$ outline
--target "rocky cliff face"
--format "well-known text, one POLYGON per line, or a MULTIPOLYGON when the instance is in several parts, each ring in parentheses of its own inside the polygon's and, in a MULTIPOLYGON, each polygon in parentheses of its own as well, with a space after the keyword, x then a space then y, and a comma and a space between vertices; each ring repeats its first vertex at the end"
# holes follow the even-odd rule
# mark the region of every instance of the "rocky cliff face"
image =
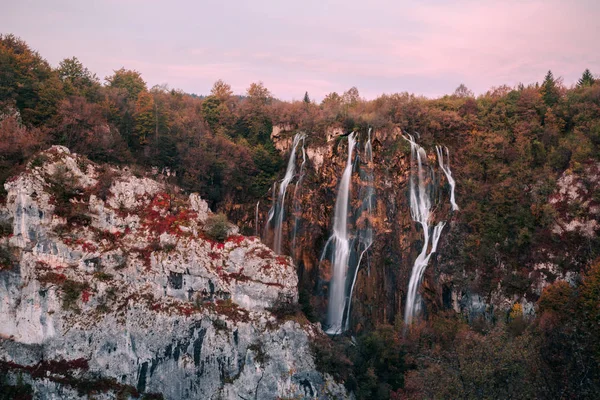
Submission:
POLYGON ((96 398, 135 397, 178 399, 205 399, 347 398, 344 388, 316 370, 310 347, 311 338, 323 333, 298 315, 277 319, 270 310, 297 302, 297 276, 290 258, 276 255, 256 238, 240 236, 231 226, 224 242, 213 240, 205 232, 212 219, 206 203, 196 195, 184 196, 174 188, 147 177, 138 177, 131 171, 96 165, 57 145, 33 159, 25 172, 6 183, 8 195, 1 217, 8 234, 2 238, 2 262, 0 280, 0 366, 13 390, 31 384, 35 398, 78 398, 93 394, 96 398))
MULTIPOLYGON (((464 253, 466 222, 462 211, 451 212, 449 198, 449 187, 442 173, 436 175, 438 189, 434 196, 433 214, 436 221, 446 221, 437 252, 433 255, 425 272, 421 291, 426 307, 424 313, 445 309, 464 314, 470 320, 481 317, 490 318, 499 313, 508 313, 517 305, 526 315, 535 313, 534 305, 544 287, 556 280, 564 280, 575 284, 584 265, 582 253, 598 238, 599 204, 595 188, 598 184, 598 165, 591 162, 577 171, 566 170, 550 192, 521 184, 522 191, 544 197, 536 200, 540 208, 551 208, 552 228, 537 235, 542 239, 530 246, 518 267, 506 265, 500 252, 489 251, 489 265, 469 263, 464 253)), ((355 331, 382 323, 394 324, 401 319, 412 265, 422 247, 422 231, 412 220, 409 207, 410 148, 398 128, 373 131, 374 179, 376 202, 372 216, 354 215, 355 226, 349 228, 355 231, 368 217, 375 231, 375 239, 359 271, 352 302, 351 326, 355 331)), ((287 204, 289 218, 283 223, 288 238, 296 237, 294 244, 291 240, 284 244, 284 253, 292 255, 299 270, 300 288, 311 294, 313 305, 321 316, 326 314, 327 291, 332 269, 327 263, 320 262, 320 257, 331 230, 336 191, 346 159, 346 140, 336 128, 322 134, 308 135, 306 143, 306 175, 297 189, 291 185, 287 192, 297 194, 301 211, 295 211, 287 204), (296 235, 291 234, 298 220, 296 235), (327 141, 318 139, 325 136, 327 141)), ((457 183, 457 201, 462 208, 466 182, 470 179, 463 169, 460 143, 454 143, 450 136, 445 143, 425 144, 430 164, 436 165, 434 144, 444 144, 450 146, 451 162, 457 183)), ((237 214, 240 224, 249 225, 256 223, 266 243, 272 241, 266 226, 269 200, 261 201, 259 217, 255 220, 253 205, 248 205, 246 215, 237 214)), ((288 154, 291 138, 295 132, 290 126, 275 126, 273 139, 285 158, 288 154)), ((366 183, 360 180, 361 160, 356 160, 352 181, 352 208, 355 214, 360 208, 359 194, 366 183)), ((361 158, 367 134, 361 131, 356 154, 361 158)), ((543 214, 545 210, 536 209, 531 214, 543 214)))

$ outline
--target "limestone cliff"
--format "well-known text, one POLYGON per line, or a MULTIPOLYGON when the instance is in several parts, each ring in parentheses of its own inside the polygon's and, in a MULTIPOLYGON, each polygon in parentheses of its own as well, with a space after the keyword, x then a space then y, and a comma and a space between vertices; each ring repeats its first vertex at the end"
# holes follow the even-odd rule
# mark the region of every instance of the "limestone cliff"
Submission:
POLYGON ((344 387, 316 370, 310 347, 311 338, 322 333, 318 327, 297 316, 277 319, 271 311, 297 301, 297 275, 290 258, 276 255, 256 238, 239 236, 235 227, 229 226, 226 239, 218 242, 205 233, 212 217, 205 202, 194 194, 186 196, 166 184, 129 170, 97 165, 57 145, 31 160, 26 171, 6 183, 7 200, 1 216, 6 235, 2 239, 2 264, 0 274, 0 369, 8 376, 8 386, 31 385, 35 398, 79 398, 94 394, 94 398, 134 397, 178 399, 346 398, 344 387))

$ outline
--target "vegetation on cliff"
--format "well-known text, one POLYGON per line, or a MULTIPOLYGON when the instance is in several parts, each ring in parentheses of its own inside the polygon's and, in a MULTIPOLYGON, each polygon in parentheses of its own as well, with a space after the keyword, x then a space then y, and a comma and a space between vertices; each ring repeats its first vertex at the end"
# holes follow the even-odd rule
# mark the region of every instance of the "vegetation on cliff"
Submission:
MULTIPOLYGON (((463 84, 452 94, 434 100, 405 93, 384 95, 369 101, 362 99, 357 89, 327 95, 319 105, 311 101, 307 92, 302 102, 277 101, 262 83, 252 83, 244 96, 235 96, 226 82, 217 80, 209 97, 198 97, 162 86, 148 88, 139 72, 120 68, 103 82, 75 58, 65 59, 55 69, 18 37, 0 36, 0 179, 2 183, 25 167, 45 163, 30 156, 52 144, 61 144, 96 161, 170 170, 169 180, 190 191, 196 191, 216 209, 233 214, 233 205, 252 206, 263 197, 280 174, 283 161, 271 137, 274 125, 307 132, 307 143, 322 144, 327 141, 326 130, 332 126, 345 131, 391 131, 397 126, 408 132, 419 132, 422 145, 431 148, 440 142, 452 147, 461 211, 447 240, 443 273, 456 276, 465 271, 463 285, 488 296, 500 285, 507 296, 521 296, 532 284, 533 265, 556 264, 559 270, 543 270, 549 281, 574 271, 582 280, 556 282, 539 294, 529 292, 527 300, 538 305, 537 317, 527 316, 516 302, 510 315, 496 314, 492 319, 466 319, 436 309, 405 338, 398 318, 390 315, 365 329, 354 344, 343 338, 314 349, 322 367, 336 373, 361 398, 485 398, 489 397, 542 398, 592 397, 600 390, 599 291, 600 273, 598 227, 588 234, 566 229, 556 232, 557 221, 588 216, 590 208, 600 207, 597 164, 600 160, 600 81, 587 69, 575 86, 568 88, 549 71, 540 83, 496 87, 476 98, 463 84), (581 186, 569 201, 547 201, 561 191, 560 180, 567 176, 580 176, 581 186)), ((407 148, 401 140, 389 139, 385 146, 378 144, 380 164, 390 163, 407 148)), ((55 198, 67 200, 78 195, 56 188, 55 198)), ((223 226, 216 219, 213 239, 222 240, 223 226)), ((301 307, 311 320, 317 319, 307 299, 301 307)), ((10 254, 1 252, 2 269, 12 265, 10 254)), ((396 268, 391 254, 378 268, 396 268)), ((76 209, 66 208, 65 217, 77 217, 76 209)))

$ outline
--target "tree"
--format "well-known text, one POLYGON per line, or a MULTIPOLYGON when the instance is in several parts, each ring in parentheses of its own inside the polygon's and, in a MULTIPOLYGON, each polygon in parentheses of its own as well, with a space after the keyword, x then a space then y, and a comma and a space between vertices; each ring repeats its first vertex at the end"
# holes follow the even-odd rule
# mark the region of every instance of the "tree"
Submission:
POLYGON ((138 95, 143 91, 147 91, 147 87, 139 72, 134 70, 127 70, 122 68, 113 72, 114 74, 105 78, 106 81, 109 87, 124 89, 127 91, 129 99, 138 99, 138 95))
POLYGON ((462 83, 455 89, 454 96, 461 98, 465 98, 474 97, 474 93, 470 90, 462 83))
POLYGON ((310 103, 310 99, 308 93, 309 92, 305 92, 305 94, 303 100, 306 103, 310 103))
POLYGON ((359 92, 357 88, 353 87, 348 90, 342 95, 342 103, 348 106, 353 106, 357 104, 359 102, 360 98, 359 92))
POLYGON ((156 130, 156 118, 153 97, 146 91, 141 91, 138 96, 135 108, 135 112, 134 116, 135 120, 135 127, 134 131, 138 139, 138 144, 143 145, 148 143, 148 137, 156 130))
POLYGON ((543 100, 546 105, 550 107, 558 103, 560 96, 559 90, 557 84, 557 82, 554 77, 551 71, 549 70, 545 77, 544 81, 541 86, 541 91, 543 100))
POLYGON ((215 95, 211 95, 203 100, 201 109, 202 115, 209 126, 213 132, 215 131, 218 123, 220 119, 219 111, 219 107, 221 102, 215 95))
POLYGON ((258 83, 251 83, 250 87, 247 90, 247 95, 252 103, 265 105, 269 103, 272 99, 272 95, 269 90, 265 87, 263 83, 259 81, 258 83))
POLYGON ((583 73, 581 78, 578 81, 577 86, 580 87, 592 86, 595 82, 595 80, 592 74, 589 69, 586 69, 583 73))
POLYGON ((46 61, 35 51, 31 50, 23 40, 13 35, 0 35, 0 100, 14 104, 19 111, 23 122, 27 125, 40 125, 55 115, 57 105, 63 97, 62 85, 57 75, 46 61))
POLYGON ((59 64, 57 71, 59 77, 63 83, 65 93, 69 95, 89 95, 92 88, 99 86, 99 80, 96 75, 90 72, 76 57, 73 57, 62 60, 59 64))
POLYGON ((224 82, 223 80, 219 79, 213 85, 211 91, 211 95, 221 101, 224 101, 230 98, 233 94, 232 90, 230 85, 224 82))

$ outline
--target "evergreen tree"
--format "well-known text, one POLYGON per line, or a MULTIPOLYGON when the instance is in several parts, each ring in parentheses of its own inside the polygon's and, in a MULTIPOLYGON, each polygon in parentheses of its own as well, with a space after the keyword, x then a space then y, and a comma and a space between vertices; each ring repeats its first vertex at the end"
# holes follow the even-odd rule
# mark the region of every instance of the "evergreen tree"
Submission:
POLYGON ((309 92, 305 92, 304 99, 302 100, 306 103, 310 103, 310 99, 308 93, 309 92))
POLYGON ((545 104, 550 107, 558 103, 560 95, 558 88, 557 83, 551 71, 549 70, 545 77, 544 81, 541 86, 541 93, 545 104))
POLYGON ((577 86, 580 87, 584 87, 593 85, 595 82, 595 80, 592 74, 589 69, 586 69, 583 73, 581 78, 578 81, 577 86))

